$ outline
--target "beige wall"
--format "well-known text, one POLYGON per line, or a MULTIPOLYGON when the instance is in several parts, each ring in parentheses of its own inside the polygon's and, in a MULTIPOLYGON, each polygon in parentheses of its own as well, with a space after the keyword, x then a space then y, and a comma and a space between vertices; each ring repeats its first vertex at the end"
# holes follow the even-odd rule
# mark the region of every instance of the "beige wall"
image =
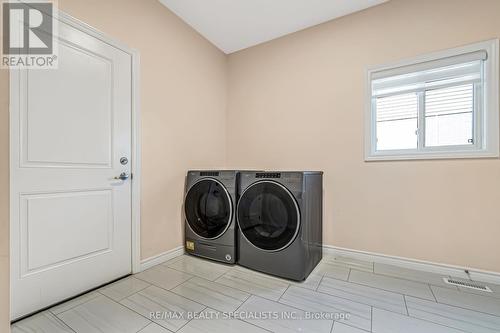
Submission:
POLYGON ((368 66, 387 63, 425 53, 488 39, 500 37, 500 0, 393 0, 386 4, 346 17, 234 54, 229 57, 228 167, 282 169, 317 169, 325 171, 324 186, 324 243, 336 246, 490 270, 500 272, 500 209, 500 160, 466 160, 379 162, 364 163, 363 158, 363 121, 365 101, 365 71, 368 66))
POLYGON ((143 182, 142 188, 141 258, 147 258, 182 245, 181 213, 186 169, 201 168, 222 167, 225 162, 226 62, 226 56, 168 10, 156 0, 84 0, 59 0, 60 9, 132 47, 140 51, 141 61, 142 168, 143 182))
MULTIPOLYGON (((225 136, 227 60, 225 55, 169 11, 156 0, 58 0, 60 9, 139 51, 141 56, 140 80, 141 84, 142 148, 143 179, 142 196, 141 257, 147 258, 182 245, 181 211, 183 196, 185 171, 190 168, 219 168, 225 165, 225 136)), ((0 332, 6 332, 8 324, 8 142, 8 72, 0 69, 0 286, 0 332)))

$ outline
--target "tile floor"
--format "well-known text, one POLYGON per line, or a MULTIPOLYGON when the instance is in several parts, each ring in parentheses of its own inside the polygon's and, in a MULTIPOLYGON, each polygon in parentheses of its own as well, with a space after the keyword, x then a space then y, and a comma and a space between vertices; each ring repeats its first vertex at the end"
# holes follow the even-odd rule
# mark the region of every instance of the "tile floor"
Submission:
POLYGON ((25 332, 136 333, 254 332, 284 332, 381 333, 392 332, 411 333, 468 332, 473 333, 500 332, 500 286, 488 284, 494 292, 490 293, 461 289, 444 284, 441 276, 426 272, 411 270, 399 267, 330 256, 326 256, 306 281, 301 283, 293 282, 259 273, 237 266, 229 266, 189 256, 181 256, 136 275, 131 276, 16 323, 12 327, 13 333, 25 332))

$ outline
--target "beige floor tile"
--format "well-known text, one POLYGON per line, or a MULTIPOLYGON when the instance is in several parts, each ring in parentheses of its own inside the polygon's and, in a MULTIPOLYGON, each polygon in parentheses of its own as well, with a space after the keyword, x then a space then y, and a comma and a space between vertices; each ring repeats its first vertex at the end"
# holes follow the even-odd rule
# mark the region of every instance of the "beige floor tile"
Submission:
POLYGON ((173 262, 164 264, 165 266, 199 277, 210 280, 215 280, 231 269, 232 266, 222 264, 204 259, 198 258, 191 256, 184 255, 177 260, 173 262))
POLYGON ((74 332, 68 326, 49 311, 46 311, 35 315, 13 325, 11 329, 11 333, 26 333, 30 332, 37 333, 69 333, 74 332))
POLYGON ((349 282, 351 282, 371 287, 402 294, 430 300, 435 300, 428 284, 420 283, 403 279, 386 276, 367 272, 352 270, 349 277, 349 282))
POLYGON ((99 292, 112 299, 116 301, 119 301, 143 289, 147 288, 150 284, 146 282, 133 277, 128 277, 105 287, 99 290, 99 292))
POLYGON ((157 286, 168 290, 173 288, 194 276, 183 272, 182 272, 160 265, 158 265, 140 273, 133 276, 136 278, 157 286))
POLYGON ((184 297, 205 305, 216 310, 228 312, 235 310, 251 295, 247 293, 218 283, 209 281, 201 278, 194 278, 187 281, 173 289, 172 292, 184 297))
POLYGON ((172 331, 177 331, 189 321, 191 316, 205 309, 205 306, 201 304, 155 286, 151 286, 121 301, 120 303, 134 311, 151 320, 157 324, 172 331), (155 316, 151 316, 152 312, 155 316))
POLYGON ((135 333, 148 325, 150 321, 136 313, 104 296, 100 296, 62 313, 57 316, 64 321, 71 328, 78 333, 135 333))

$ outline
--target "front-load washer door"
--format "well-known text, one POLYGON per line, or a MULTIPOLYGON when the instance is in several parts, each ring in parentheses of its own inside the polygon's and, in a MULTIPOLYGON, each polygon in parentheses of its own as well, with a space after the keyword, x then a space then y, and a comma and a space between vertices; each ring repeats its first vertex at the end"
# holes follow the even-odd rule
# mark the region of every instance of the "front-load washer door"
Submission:
POLYGON ((267 251, 279 251, 285 248, 295 240, 300 226, 300 212, 296 201, 291 193, 281 184, 271 181, 259 181, 248 187, 243 193, 238 204, 237 215, 240 231, 245 238, 257 248, 267 251))
POLYGON ((213 239, 220 237, 229 227, 232 215, 232 204, 230 196, 223 184, 214 179, 203 179, 194 184, 188 191, 186 195, 184 208, 187 222, 192 231, 202 238, 213 239))

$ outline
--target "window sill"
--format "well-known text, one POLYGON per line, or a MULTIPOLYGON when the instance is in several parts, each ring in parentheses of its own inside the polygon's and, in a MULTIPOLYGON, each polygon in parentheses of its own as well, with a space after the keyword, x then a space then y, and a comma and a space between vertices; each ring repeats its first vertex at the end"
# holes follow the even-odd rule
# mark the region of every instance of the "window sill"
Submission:
POLYGON ((378 161, 390 161, 413 160, 426 160, 459 159, 496 159, 500 157, 499 151, 494 152, 483 150, 477 150, 475 151, 461 151, 445 152, 441 151, 437 152, 401 152, 401 151, 389 153, 385 152, 366 154, 365 157, 365 162, 378 161))

